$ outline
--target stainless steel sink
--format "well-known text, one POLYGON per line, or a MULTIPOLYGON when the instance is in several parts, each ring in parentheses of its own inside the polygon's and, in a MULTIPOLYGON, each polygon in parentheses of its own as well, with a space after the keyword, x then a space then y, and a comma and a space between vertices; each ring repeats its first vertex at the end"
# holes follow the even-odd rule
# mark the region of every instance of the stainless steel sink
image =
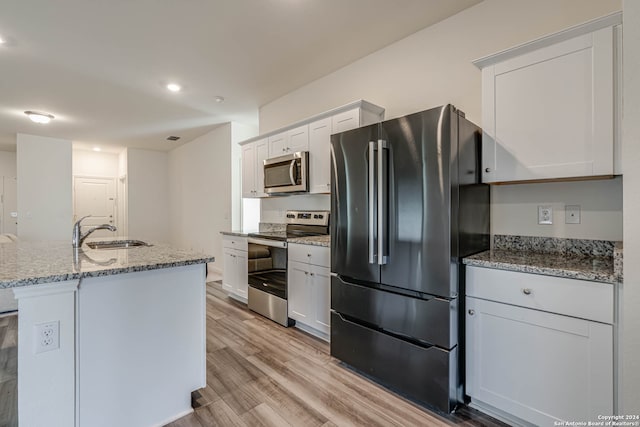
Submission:
POLYGON ((87 243, 87 246, 92 249, 124 249, 133 247, 144 246, 153 246, 143 241, 137 240, 114 240, 116 241, 111 241, 91 242, 87 243))

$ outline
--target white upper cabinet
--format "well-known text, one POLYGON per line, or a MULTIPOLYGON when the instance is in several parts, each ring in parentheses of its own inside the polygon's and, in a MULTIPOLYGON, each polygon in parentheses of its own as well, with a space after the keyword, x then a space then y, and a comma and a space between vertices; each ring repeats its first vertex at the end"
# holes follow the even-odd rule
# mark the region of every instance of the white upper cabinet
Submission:
POLYGON ((483 182, 502 182, 607 176, 616 173, 614 160, 617 120, 616 97, 617 37, 619 14, 606 17, 474 62, 482 69, 483 182))
POLYGON ((309 147, 309 140, 308 125, 303 125, 290 130, 273 135, 268 138, 269 146, 269 158, 276 157, 292 153, 303 151, 308 151, 309 147))
POLYGON ((334 115, 331 122, 332 128, 332 133, 337 133, 342 132, 356 128, 360 126, 360 109, 353 109, 348 111, 347 111, 334 115))
POLYGON ((332 118, 328 117, 314 122, 309 125, 309 167, 312 172, 310 175, 309 189, 310 193, 326 193, 330 192, 330 136, 332 132, 332 118))
POLYGON ((384 119, 384 109, 366 101, 360 100, 332 110, 322 113, 311 118, 249 140, 242 142, 242 176, 243 180, 242 193, 243 198, 268 197, 264 190, 264 160, 297 152, 309 151, 309 193, 330 193, 330 138, 332 134, 379 122, 384 119))
POLYGON ((242 197, 247 198, 255 197, 256 158, 256 143, 254 142, 242 146, 242 197))
POLYGON ((264 197, 264 179, 263 162, 268 156, 268 146, 267 139, 266 138, 243 145, 242 148, 242 197, 247 198, 264 197))

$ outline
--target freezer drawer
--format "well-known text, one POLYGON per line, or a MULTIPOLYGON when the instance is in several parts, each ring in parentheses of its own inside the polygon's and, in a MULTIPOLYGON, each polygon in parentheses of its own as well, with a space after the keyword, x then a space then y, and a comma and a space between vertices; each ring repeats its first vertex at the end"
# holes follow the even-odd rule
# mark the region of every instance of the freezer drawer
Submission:
POLYGON ((369 376, 383 385, 409 398, 447 413, 453 410, 456 404, 455 398, 457 378, 456 372, 457 364, 457 347, 449 351, 434 347, 422 347, 349 321, 336 312, 331 312, 331 355, 369 376))
POLYGON ((348 282, 339 276, 332 276, 331 291, 331 308, 338 312, 375 326, 391 333, 448 349, 454 348, 458 344, 457 313, 457 299, 449 300, 435 298, 425 299, 420 299, 394 293, 348 282))

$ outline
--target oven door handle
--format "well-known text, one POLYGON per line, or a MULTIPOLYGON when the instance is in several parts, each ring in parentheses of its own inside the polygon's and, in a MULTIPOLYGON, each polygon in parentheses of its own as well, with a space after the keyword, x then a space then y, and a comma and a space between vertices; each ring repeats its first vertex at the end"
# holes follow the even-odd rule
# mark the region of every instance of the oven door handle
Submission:
POLYGON ((250 237, 247 241, 250 243, 258 244, 266 246, 282 248, 287 248, 287 242, 280 241, 267 239, 250 237))
POLYGON ((289 174, 290 180, 292 185, 296 185, 297 182, 295 176, 294 177, 295 165, 297 160, 295 159, 291 161, 289 169, 289 174))

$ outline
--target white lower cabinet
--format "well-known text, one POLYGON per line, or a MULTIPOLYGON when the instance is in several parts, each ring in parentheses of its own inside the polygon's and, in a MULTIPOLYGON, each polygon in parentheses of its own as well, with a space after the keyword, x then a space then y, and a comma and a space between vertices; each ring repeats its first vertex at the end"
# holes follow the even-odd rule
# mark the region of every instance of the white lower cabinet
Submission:
MULTIPOLYGON (((528 286, 527 279, 540 276, 518 273, 518 281, 502 282, 501 273, 509 273, 507 277, 512 278, 514 273, 473 267, 466 267, 472 282, 471 287, 481 298, 466 296, 466 393, 472 398, 472 404, 517 423, 523 421, 537 425, 553 425, 557 421, 598 421, 598 415, 613 413, 613 326, 609 324, 484 299, 481 279, 492 279, 499 283, 521 290, 534 301, 545 289, 528 286)), ((566 282, 574 282, 570 279, 557 279, 559 288, 566 282)), ((608 287, 613 285, 593 284, 608 287)), ((584 307, 587 313, 590 307, 584 307)))
POLYGON ((248 294, 247 269, 247 238, 231 236, 223 236, 223 273, 222 288, 231 296, 246 303, 248 294))
POLYGON ((330 324, 330 269, 328 265, 316 265, 311 263, 315 260, 326 261, 329 257, 329 248, 309 246, 291 243, 289 247, 288 280, 288 316, 296 321, 296 326, 308 332, 325 340, 329 340, 330 324), (302 258, 306 261, 298 261, 302 258))

